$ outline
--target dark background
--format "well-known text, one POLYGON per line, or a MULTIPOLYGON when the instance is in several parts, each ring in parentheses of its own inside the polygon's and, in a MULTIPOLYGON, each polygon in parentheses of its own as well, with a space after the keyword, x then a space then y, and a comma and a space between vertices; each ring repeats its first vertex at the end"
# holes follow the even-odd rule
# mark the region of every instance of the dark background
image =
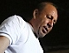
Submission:
POLYGON ((35 6, 39 3, 45 1, 49 1, 54 3, 54 5, 55 3, 58 8, 58 20, 55 26, 54 26, 52 31, 43 38, 41 38, 39 39, 41 44, 45 51, 49 51, 47 50, 52 49, 54 50, 55 47, 56 49, 59 48, 57 49, 62 48, 69 48, 68 46, 69 44, 69 1, 67 0, 0 0, 0 23, 6 18, 12 15, 16 14, 21 16, 24 17, 25 20, 29 20, 30 18, 29 17, 35 6), (67 47, 64 47, 65 46, 67 47))

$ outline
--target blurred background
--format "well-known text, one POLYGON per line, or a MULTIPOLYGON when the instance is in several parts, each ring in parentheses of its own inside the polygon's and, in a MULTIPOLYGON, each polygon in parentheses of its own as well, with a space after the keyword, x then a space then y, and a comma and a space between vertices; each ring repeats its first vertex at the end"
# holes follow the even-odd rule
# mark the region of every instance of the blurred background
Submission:
POLYGON ((41 2, 48 1, 53 2, 58 8, 58 20, 55 26, 54 26, 52 31, 43 38, 41 38, 39 39, 42 46, 44 50, 44 53, 69 53, 69 49, 68 51, 69 47, 69 0, 0 0, 0 23, 5 19, 10 16, 16 14, 22 16, 24 20, 25 18, 26 21, 30 21, 28 20, 32 18, 28 17, 30 16, 33 10, 37 4, 41 2))

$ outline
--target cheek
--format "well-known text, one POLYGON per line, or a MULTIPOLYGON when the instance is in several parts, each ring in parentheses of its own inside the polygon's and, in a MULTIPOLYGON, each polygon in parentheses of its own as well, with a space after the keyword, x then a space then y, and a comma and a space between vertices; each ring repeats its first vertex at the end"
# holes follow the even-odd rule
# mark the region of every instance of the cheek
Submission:
POLYGON ((41 24, 42 26, 46 26, 48 22, 47 20, 42 20, 41 24))
POLYGON ((39 28, 38 35, 41 37, 43 37, 47 34, 43 33, 42 29, 44 28, 40 27, 40 30, 39 28))

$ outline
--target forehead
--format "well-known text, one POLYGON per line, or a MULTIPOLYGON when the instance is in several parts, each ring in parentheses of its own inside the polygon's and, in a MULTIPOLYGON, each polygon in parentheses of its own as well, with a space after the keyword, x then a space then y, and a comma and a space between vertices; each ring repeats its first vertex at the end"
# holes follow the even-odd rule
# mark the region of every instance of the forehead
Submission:
POLYGON ((57 13, 57 9, 52 5, 49 4, 45 6, 41 13, 52 16, 56 19, 57 19, 58 15, 57 13))

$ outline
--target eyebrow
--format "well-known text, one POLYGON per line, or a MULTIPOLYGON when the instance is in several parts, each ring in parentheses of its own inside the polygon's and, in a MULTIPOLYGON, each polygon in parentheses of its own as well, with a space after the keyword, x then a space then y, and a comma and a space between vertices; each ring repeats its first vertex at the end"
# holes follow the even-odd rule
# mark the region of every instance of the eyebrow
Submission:
POLYGON ((53 19, 54 18, 51 14, 51 19, 53 19))

